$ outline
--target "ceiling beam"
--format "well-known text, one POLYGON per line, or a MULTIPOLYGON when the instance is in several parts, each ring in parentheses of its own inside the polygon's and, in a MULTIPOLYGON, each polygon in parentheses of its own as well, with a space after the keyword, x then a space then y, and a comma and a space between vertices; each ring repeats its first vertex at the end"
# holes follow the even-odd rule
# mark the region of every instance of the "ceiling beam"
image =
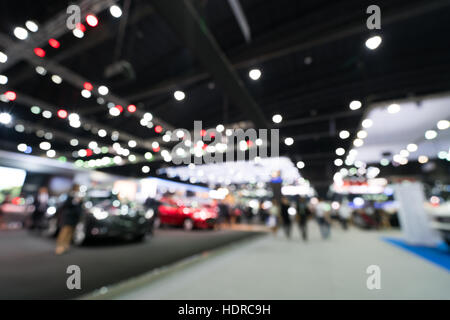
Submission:
POLYGON ((162 16, 168 23, 193 54, 203 65, 213 77, 218 85, 221 86, 225 93, 246 114, 247 118, 253 121, 256 127, 261 128, 268 128, 266 120, 262 111, 248 92, 243 83, 227 58, 220 48, 213 36, 206 25, 204 20, 199 16, 191 2, 186 0, 180 1, 175 6, 167 0, 156 0, 152 2, 156 12, 162 16))

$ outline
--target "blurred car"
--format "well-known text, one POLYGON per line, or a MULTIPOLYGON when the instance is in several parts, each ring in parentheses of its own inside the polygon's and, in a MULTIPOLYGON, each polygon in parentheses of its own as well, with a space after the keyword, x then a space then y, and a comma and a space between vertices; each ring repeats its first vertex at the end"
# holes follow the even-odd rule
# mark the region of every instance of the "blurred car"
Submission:
POLYGON ((179 201, 167 198, 163 198, 159 201, 162 203, 158 206, 158 215, 155 221, 155 228, 161 226, 167 225, 176 226, 180 226, 187 230, 191 230, 195 228, 202 229, 213 229, 216 223, 218 215, 216 208, 210 205, 204 205, 198 206, 192 205, 188 206, 179 201))
MULTIPOLYGON (((141 207, 135 204, 121 202, 114 194, 109 191, 97 190, 92 190, 84 199, 82 204, 83 210, 82 216, 74 231, 73 240, 74 244, 81 245, 94 238, 123 238, 123 239, 140 241, 144 239, 148 230, 152 212, 147 212, 141 207)), ((53 206, 48 208, 46 217, 48 221, 46 231, 47 235, 56 235, 59 231, 61 216, 62 213, 60 209, 53 206)))

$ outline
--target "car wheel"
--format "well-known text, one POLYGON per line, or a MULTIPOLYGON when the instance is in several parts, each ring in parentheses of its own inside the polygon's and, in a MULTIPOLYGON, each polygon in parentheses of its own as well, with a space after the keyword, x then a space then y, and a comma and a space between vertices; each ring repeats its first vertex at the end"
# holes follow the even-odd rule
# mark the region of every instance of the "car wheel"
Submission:
POLYGON ((73 240, 74 244, 78 246, 80 246, 86 243, 87 235, 87 233, 86 226, 84 222, 79 222, 76 226, 74 231, 73 240))
POLYGON ((146 235, 147 234, 138 234, 134 237, 134 241, 139 242, 141 242, 145 239, 146 235))
POLYGON ((185 219, 183 223, 183 226, 184 230, 190 231, 191 230, 194 228, 194 222, 190 219, 185 219))

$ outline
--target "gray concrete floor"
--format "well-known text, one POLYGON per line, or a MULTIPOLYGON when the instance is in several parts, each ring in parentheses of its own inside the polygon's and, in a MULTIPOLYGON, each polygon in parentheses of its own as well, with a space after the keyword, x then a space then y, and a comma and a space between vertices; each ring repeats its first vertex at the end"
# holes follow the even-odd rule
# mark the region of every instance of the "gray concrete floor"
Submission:
POLYGON ((280 232, 277 236, 269 235, 237 245, 215 256, 204 259, 198 263, 152 281, 141 287, 122 293, 115 298, 122 299, 450 299, 450 273, 443 269, 415 255, 382 241, 381 236, 401 237, 401 233, 397 231, 374 232, 351 229, 346 232, 337 227, 333 228, 331 239, 327 240, 320 239, 317 225, 312 221, 309 226, 311 235, 308 243, 301 242, 297 229, 292 240, 287 240, 280 232), (381 290, 367 290, 366 282, 368 275, 365 269, 370 265, 378 265, 381 269, 381 290))

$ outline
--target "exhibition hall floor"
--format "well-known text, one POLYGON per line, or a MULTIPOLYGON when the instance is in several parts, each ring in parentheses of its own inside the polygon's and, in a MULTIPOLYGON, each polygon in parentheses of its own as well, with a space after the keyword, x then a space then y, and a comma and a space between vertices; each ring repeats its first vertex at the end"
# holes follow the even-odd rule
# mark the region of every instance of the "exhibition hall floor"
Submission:
MULTIPOLYGON (((450 299, 450 275, 449 270, 387 241, 386 236, 390 239, 401 238, 400 231, 364 231, 353 228, 346 232, 336 226, 332 230, 331 239, 321 240, 316 223, 309 223, 310 239, 306 244, 301 240, 297 228, 291 240, 287 240, 280 231, 276 236, 270 234, 233 244, 212 254, 200 257, 196 260, 162 274, 146 276, 134 280, 127 284, 113 288, 105 295, 96 294, 87 298, 144 299, 450 299), (366 283, 369 276, 366 272, 369 265, 380 266, 380 289, 369 290, 366 283)), ((444 260, 449 258, 448 253, 443 253, 444 260)))

